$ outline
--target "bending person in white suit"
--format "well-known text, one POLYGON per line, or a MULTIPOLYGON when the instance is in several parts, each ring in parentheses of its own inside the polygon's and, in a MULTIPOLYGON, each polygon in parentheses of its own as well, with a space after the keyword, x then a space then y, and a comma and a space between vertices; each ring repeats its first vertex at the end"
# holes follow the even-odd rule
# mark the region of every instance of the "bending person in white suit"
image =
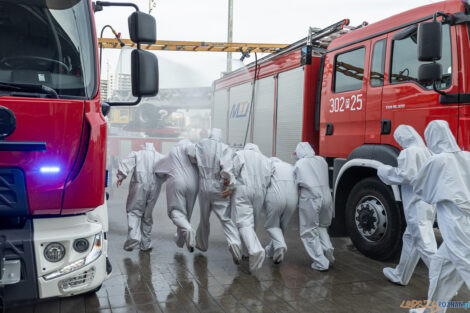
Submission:
POLYGON ((132 173, 126 207, 128 223, 128 234, 127 239, 124 245, 124 250, 131 251, 140 244, 141 251, 147 251, 151 249, 151 234, 153 223, 152 213, 159 196, 161 187, 163 181, 156 176, 155 171, 156 162, 164 156, 156 151, 152 143, 145 143, 144 149, 132 153, 125 159, 120 162, 117 177, 118 178, 117 185, 119 187, 124 179, 132 173))
POLYGON ((234 163, 233 172, 237 180, 236 189, 232 197, 232 205, 234 212, 235 223, 238 228, 242 241, 248 252, 249 258, 250 270, 257 270, 262 266, 265 256, 265 252, 256 234, 255 230, 257 218, 264 204, 267 189, 270 183, 272 174, 274 169, 271 160, 262 154, 256 145, 249 143, 244 149, 236 152, 233 163, 234 163))
POLYGON ((398 157, 398 167, 392 167, 388 165, 381 166, 378 170, 378 176, 385 183, 389 185, 401 185, 401 190, 403 206, 407 225, 403 238, 403 245, 399 264, 394 268, 384 268, 382 273, 392 282, 401 285, 407 285, 420 258, 421 258, 429 269, 431 259, 437 251, 437 245, 433 230, 433 226, 435 217, 435 207, 421 200, 415 193, 410 183, 416 176, 431 155, 423 140, 413 127, 406 125, 399 125, 394 133, 394 137, 397 143, 403 148, 398 157))
POLYGON ((299 203, 299 212, 300 236, 305 249, 313 261, 311 265, 312 269, 320 271, 324 271, 328 270, 330 265, 335 260, 333 254, 334 249, 330 240, 327 229, 330 226, 333 215, 333 206, 328 177, 328 166, 324 158, 315 155, 314 151, 308 142, 302 142, 297 145, 295 153, 297 160, 294 171, 295 181, 300 190, 299 203))
POLYGON ((195 145, 194 149, 187 149, 188 154, 193 163, 197 164, 199 175, 199 183, 200 223, 197 230, 196 237, 196 248, 202 251, 207 251, 208 247, 208 241, 210 230, 210 214, 214 212, 222 225, 228 245, 229 250, 235 263, 239 265, 241 258, 241 243, 239 233, 237 228, 229 215, 231 202, 230 195, 232 189, 235 188, 235 179, 233 175, 233 157, 234 153, 232 149, 222 142, 222 130, 214 128, 208 138, 203 139, 195 145), (221 174, 223 170, 225 174, 221 174))
POLYGON ((298 190, 294 178, 294 167, 291 165, 275 157, 271 158, 275 170, 271 179, 271 184, 267 191, 264 205, 266 216, 265 228, 272 239, 265 249, 266 256, 272 258, 274 263, 278 264, 282 262, 287 251, 287 247, 284 236, 290 220, 298 205, 298 190))
POLYGON ((191 226, 190 222, 193 209, 197 197, 199 186, 199 180, 197 167, 191 163, 186 152, 188 148, 195 145, 187 139, 181 141, 175 146, 174 146, 168 154, 157 162, 156 167, 156 174, 166 180, 166 192, 168 215, 177 228, 174 239, 178 247, 183 247, 185 243, 187 248, 190 252, 194 252, 195 242, 195 233, 191 226))

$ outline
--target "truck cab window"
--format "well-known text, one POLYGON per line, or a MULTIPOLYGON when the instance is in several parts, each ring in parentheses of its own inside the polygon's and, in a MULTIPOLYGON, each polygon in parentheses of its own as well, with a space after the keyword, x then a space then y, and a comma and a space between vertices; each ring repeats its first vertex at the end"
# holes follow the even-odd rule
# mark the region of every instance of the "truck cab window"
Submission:
MULTIPOLYGON (((89 4, 88 0, 34 1, 24 0, 10 1, 0 0, 0 37, 2 41, 2 49, 0 49, 0 83, 15 84, 43 85, 55 90, 60 98, 91 98, 94 94, 97 85, 96 68, 96 57, 89 4)), ((2 94, 6 91, 2 90, 2 94)))
POLYGON ((364 74, 365 52, 365 47, 360 48, 340 54, 336 56, 335 64, 334 83, 334 92, 337 93, 356 90, 360 90, 362 87, 364 74))
POLYGON ((370 79, 370 85, 374 87, 383 86, 384 82, 385 59, 386 45, 386 39, 378 41, 374 44, 373 48, 373 52, 371 68, 370 79))
MULTIPOLYGON (((417 52, 417 35, 416 33, 404 39, 393 41, 391 69, 391 75, 390 79, 391 83, 415 82, 418 83, 417 79, 419 66, 425 62, 418 61, 417 52)), ((441 89, 445 89, 450 87, 452 82, 452 68, 451 47, 450 26, 446 24, 442 29, 442 39, 443 43, 441 60, 437 61, 442 65, 443 77, 442 81, 437 85, 441 89)), ((428 89, 432 89, 432 84, 419 84, 428 89)))

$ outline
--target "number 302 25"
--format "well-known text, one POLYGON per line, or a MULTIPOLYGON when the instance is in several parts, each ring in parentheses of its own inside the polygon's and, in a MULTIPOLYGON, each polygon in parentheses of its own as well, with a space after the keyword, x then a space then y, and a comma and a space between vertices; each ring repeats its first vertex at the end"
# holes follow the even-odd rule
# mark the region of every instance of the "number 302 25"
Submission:
POLYGON ((347 98, 344 97, 334 98, 329 99, 330 103, 330 108, 329 112, 331 113, 344 112, 348 110, 351 111, 359 111, 363 109, 362 97, 362 93, 357 95, 352 95, 351 97, 347 98))

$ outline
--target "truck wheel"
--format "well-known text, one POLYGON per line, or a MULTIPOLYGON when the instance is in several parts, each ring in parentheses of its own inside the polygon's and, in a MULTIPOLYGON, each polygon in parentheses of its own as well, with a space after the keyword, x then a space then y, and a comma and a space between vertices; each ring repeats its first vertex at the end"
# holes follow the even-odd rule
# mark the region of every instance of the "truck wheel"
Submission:
POLYGON ((349 235, 356 248, 362 253, 368 257, 381 261, 390 259, 400 253, 402 245, 402 235, 404 230, 405 222, 401 207, 395 200, 392 192, 389 187, 382 183, 378 178, 370 177, 360 181, 354 186, 349 195, 346 206, 346 224, 349 235))

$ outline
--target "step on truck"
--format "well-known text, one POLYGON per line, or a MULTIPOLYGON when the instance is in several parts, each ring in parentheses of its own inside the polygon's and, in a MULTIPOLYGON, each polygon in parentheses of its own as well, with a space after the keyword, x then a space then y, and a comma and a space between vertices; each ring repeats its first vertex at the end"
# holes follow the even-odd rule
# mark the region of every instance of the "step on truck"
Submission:
POLYGON ((365 255, 380 260, 389 259, 401 251, 401 237, 406 225, 403 212, 399 187, 384 185, 377 176, 377 168, 383 164, 396 166, 400 147, 393 139, 393 131, 401 124, 412 125, 422 136, 429 121, 442 118, 448 122, 462 149, 470 150, 470 70, 470 6, 464 1, 451 0, 427 5, 401 13, 370 25, 364 23, 358 27, 350 27, 347 19, 323 29, 311 28, 307 37, 277 52, 257 60, 246 67, 227 74, 213 83, 212 126, 223 129, 228 143, 238 149, 250 141, 258 144, 263 153, 292 162, 291 155, 299 141, 309 141, 317 153, 327 159, 330 172, 330 184, 334 199, 335 213, 331 233, 338 235, 349 235, 356 248, 365 255))
POLYGON ((53 297, 62 297, 91 292, 99 288, 112 271, 108 256, 108 220, 105 196, 106 174, 106 122, 104 117, 112 105, 136 105, 143 96, 155 96, 158 91, 158 69, 156 56, 140 49, 140 44, 154 42, 156 38, 156 23, 154 18, 141 12, 134 3, 92 2, 88 0, 0 0, 0 36, 2 44, 0 51, 0 311, 7 306, 53 297), (138 47, 132 53, 132 90, 136 100, 132 103, 104 103, 100 102, 98 46, 93 13, 112 5, 133 7, 135 11, 129 18, 129 34, 138 47))

